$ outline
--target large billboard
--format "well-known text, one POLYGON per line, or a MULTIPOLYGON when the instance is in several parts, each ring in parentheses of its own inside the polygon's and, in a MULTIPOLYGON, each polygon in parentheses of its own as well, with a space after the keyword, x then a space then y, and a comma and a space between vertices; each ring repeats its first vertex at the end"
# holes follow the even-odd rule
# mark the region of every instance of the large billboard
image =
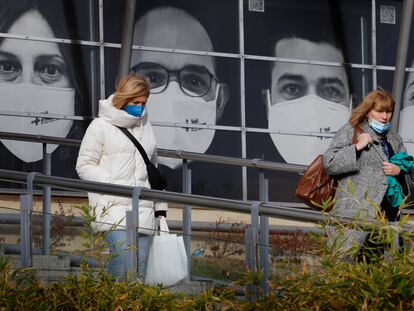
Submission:
MULTIPOLYGON (((137 1, 130 71, 146 76, 151 86, 151 94, 147 105, 149 118, 153 125, 159 148, 305 165, 328 147, 333 133, 347 121, 351 111, 369 90, 380 87, 391 91, 402 1, 376 1, 373 9, 373 1, 225 0, 153 0, 137 1)), ((98 100, 113 94, 117 80, 125 3, 121 1, 97 0, 48 1, 2 0, 0 4, 0 102, 0 130, 81 139, 90 119, 98 115, 98 100), (41 114, 34 117, 28 113, 41 114)), ((239 199, 258 199, 258 169, 195 161, 188 164, 192 172, 192 193, 239 199)), ((30 171, 41 169, 42 145, 1 139, 0 150, 2 168, 30 171)), ((300 174, 266 170, 265 175, 269 180, 270 201, 296 201, 293 195, 300 174)), ((413 50, 410 46, 407 79, 400 121, 400 133, 406 141, 409 151, 413 153, 411 116, 414 112, 412 61, 413 50)), ((50 145, 47 150, 52 153, 52 175, 76 177, 74 165, 78 148, 50 145)), ((182 160, 164 157, 160 159, 160 168, 170 182, 167 190, 182 192, 182 160)))

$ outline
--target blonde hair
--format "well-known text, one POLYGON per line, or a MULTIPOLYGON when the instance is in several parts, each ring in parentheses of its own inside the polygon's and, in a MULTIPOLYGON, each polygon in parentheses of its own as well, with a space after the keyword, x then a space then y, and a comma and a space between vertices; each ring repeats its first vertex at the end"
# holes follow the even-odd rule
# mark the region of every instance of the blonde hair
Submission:
POLYGON ((367 94, 363 100, 357 107, 353 109, 351 117, 349 119, 349 123, 354 127, 362 124, 368 119, 367 115, 372 109, 376 109, 380 111, 392 112, 391 119, 394 112, 395 103, 391 95, 386 91, 382 89, 371 91, 371 92, 367 94))
POLYGON ((134 74, 130 74, 121 79, 118 84, 112 101, 113 106, 119 109, 123 109, 125 105, 134 100, 135 98, 143 96, 148 97, 150 93, 150 88, 148 83, 145 78, 140 75, 134 74))

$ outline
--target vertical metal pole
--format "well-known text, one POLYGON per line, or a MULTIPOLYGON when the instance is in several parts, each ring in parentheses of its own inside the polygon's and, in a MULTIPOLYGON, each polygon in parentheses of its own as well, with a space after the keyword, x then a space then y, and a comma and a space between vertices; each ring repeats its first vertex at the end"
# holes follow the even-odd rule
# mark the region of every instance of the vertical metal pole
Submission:
MULTIPOLYGON (((191 227, 191 219, 192 213, 191 206, 184 206, 183 213, 183 228, 184 242, 186 250, 188 261, 188 275, 191 279, 191 232, 192 234, 191 227)), ((192 178, 191 171, 188 167, 188 163, 186 159, 183 159, 183 193, 187 194, 191 194, 192 190, 191 188, 192 184, 192 178)))
MULTIPOLYGON (((260 270, 263 274, 262 286, 264 294, 267 295, 269 292, 269 287, 268 283, 269 275, 269 222, 269 216, 260 215, 260 220, 259 251, 259 264, 260 270)), ((264 174, 263 169, 259 169, 259 197, 261 202, 268 202, 268 180, 264 178, 264 174)))
MULTIPOLYGON (((254 240, 253 230, 254 229, 250 226, 245 229, 244 235, 245 237, 245 260, 247 268, 251 271, 255 270, 254 257, 255 256, 254 251, 254 246, 252 245, 254 240)), ((246 289, 247 295, 246 295, 249 302, 253 302, 256 293, 255 288, 253 285, 248 285, 246 289)))
POLYGON ((32 233, 31 212, 33 208, 33 192, 34 190, 33 183, 36 173, 37 172, 32 172, 27 175, 27 194, 20 197, 21 203, 20 225, 21 245, 21 259, 22 267, 32 267, 32 233))
POLYGON ((125 10, 124 15, 122 37, 121 48, 119 66, 118 71, 118 75, 120 78, 125 75, 129 72, 131 56, 132 48, 133 32, 134 28, 135 16, 136 0, 125 0, 125 10))
POLYGON ((133 211, 126 211, 126 224, 127 246, 127 277, 129 281, 135 281, 137 278, 137 270, 138 272, 137 266, 138 262, 137 243, 137 220, 133 211))
MULTIPOLYGON (((243 0, 239 0, 238 4, 239 6, 239 38, 240 72, 240 95, 241 129, 241 157, 246 158, 247 154, 246 139, 246 131, 245 100, 245 61, 244 32, 244 7, 243 0)), ((242 170, 242 180, 243 200, 247 200, 247 167, 243 165, 242 170)))
POLYGON ((99 72, 100 82, 100 99, 104 99, 105 97, 106 92, 105 83, 105 57, 104 38, 104 34, 103 17, 104 13, 103 12, 103 0, 99 0, 99 44, 100 42, 99 50, 99 54, 100 68, 99 72))
POLYGON ((371 32, 371 45, 372 63, 373 67, 372 74, 372 88, 375 89, 377 88, 377 63, 376 42, 376 0, 372 0, 371 5, 371 27, 372 31, 371 32))
MULTIPOLYGON (((142 188, 140 187, 133 187, 132 204, 132 217, 134 221, 129 225, 134 226, 134 238, 131 237, 130 241, 132 244, 127 245, 133 245, 131 249, 134 253, 136 257, 132 257, 131 253, 128 256, 129 260, 135 260, 134 263, 129 263, 131 271, 127 271, 129 276, 132 271, 131 280, 135 280, 137 276, 138 269, 139 247, 139 237, 138 239, 139 231, 139 201, 142 188)), ((127 236, 132 235, 132 229, 129 229, 130 233, 127 232, 127 236)))
POLYGON ((31 226, 31 221, 32 199, 32 195, 27 194, 25 195, 20 195, 20 236, 21 242, 20 246, 21 250, 21 264, 22 268, 32 267, 32 252, 31 247, 32 243, 31 226))
POLYGON ((395 106, 393 114, 392 123, 392 128, 396 133, 398 130, 399 120, 402 97, 403 89, 404 87, 405 71, 407 56, 412 17, 414 0, 404 0, 403 3, 401 21, 398 42, 395 65, 395 70, 393 82, 392 94, 395 102, 395 106))
MULTIPOLYGON (((89 54, 90 61, 91 65, 91 71, 90 69, 91 77, 91 103, 97 102, 98 96, 98 89, 99 83, 98 85, 97 56, 97 50, 95 47, 91 47, 89 54)), ((89 0, 89 31, 90 35, 89 37, 90 41, 96 41, 96 24, 95 22, 97 9, 95 5, 97 1, 93 0, 89 0)), ((97 116, 97 108, 95 104, 91 104, 91 113, 93 117, 97 116)))
MULTIPOLYGON (((43 241, 42 246, 42 255, 50 255, 51 241, 51 235, 50 237, 51 231, 51 186, 43 186, 43 213, 42 218, 43 229, 42 234, 43 232, 42 241, 43 241)), ((47 152, 47 144, 43 142, 43 174, 51 176, 51 154, 47 152)))
MULTIPOLYGON (((361 30, 361 56, 362 64, 368 64, 368 32, 367 19, 365 16, 361 16, 360 24, 361 30)), ((362 82, 362 97, 366 97, 365 96, 368 92, 368 73, 367 69, 362 69, 362 82)))
MULTIPOLYGON (((246 259, 246 263, 251 273, 257 273, 257 262, 258 264, 257 257, 258 252, 257 249, 258 238, 259 224, 259 209, 262 202, 254 201, 251 206, 251 226, 245 230, 246 259)), ((254 286, 248 286, 248 296, 249 300, 256 298, 257 300, 257 288, 254 286)))

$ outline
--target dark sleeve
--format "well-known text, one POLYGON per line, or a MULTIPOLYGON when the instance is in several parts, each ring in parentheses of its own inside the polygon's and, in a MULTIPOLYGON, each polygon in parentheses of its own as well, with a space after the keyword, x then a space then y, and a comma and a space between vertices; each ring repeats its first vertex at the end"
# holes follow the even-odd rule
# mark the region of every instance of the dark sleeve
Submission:
POLYGON ((359 150, 356 148, 356 144, 355 146, 356 154, 356 158, 359 159, 362 153, 363 149, 359 150))

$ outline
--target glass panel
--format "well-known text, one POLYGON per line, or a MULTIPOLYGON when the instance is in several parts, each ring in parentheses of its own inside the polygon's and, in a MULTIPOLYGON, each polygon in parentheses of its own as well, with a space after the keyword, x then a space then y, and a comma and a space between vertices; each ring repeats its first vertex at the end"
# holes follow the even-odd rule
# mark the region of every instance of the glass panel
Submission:
POLYGON ((376 2, 376 14, 377 36, 377 63, 380 65, 395 66, 396 55, 400 28, 402 1, 388 0, 380 0, 376 2))
MULTIPOLYGON (((295 202, 299 202, 297 198, 293 194, 300 176, 298 173, 291 173, 274 170, 265 170, 265 178, 269 180, 269 200, 272 201, 295 202)), ((252 133, 250 132, 246 134, 247 142, 247 158, 256 158, 268 161, 283 163, 285 162, 273 143, 269 134, 265 133, 252 133)), ((259 200, 259 173, 258 169, 248 168, 247 173, 248 199, 251 200, 259 200)))
MULTIPOLYGON (((223 197, 237 199, 241 199, 242 195, 241 176, 241 166, 226 165, 217 163, 198 161, 189 161, 188 167, 192 172, 192 193, 203 195, 223 197)), ((241 158, 241 143, 240 132, 217 130, 210 130, 206 129, 202 131, 209 131, 214 137, 204 154, 241 158)), ((159 157, 159 168, 168 181, 168 185, 167 190, 179 192, 182 192, 182 168, 182 160, 169 157, 159 157)), ((169 132, 178 133, 183 129, 177 128, 168 128, 169 132)), ((202 139, 195 137, 192 141, 195 142, 202 139)), ((154 126, 155 135, 158 127, 154 126)), ((158 135, 157 140, 157 146, 159 146, 159 142, 158 135)), ((182 140, 184 136, 176 136, 182 140)), ((192 145, 201 145, 199 142, 192 145)), ((173 146, 169 149, 178 149, 173 146)), ((175 140, 179 143, 179 140, 175 140)))
POLYGON ((362 56, 362 48, 370 47, 370 34, 368 33, 371 23, 370 13, 371 1, 359 1, 355 0, 349 1, 328 1, 324 0, 314 1, 277 0, 265 2, 264 12, 249 11, 249 0, 244 0, 245 28, 245 50, 247 54, 283 57, 284 58, 304 59, 339 62, 345 61, 354 63, 369 62, 370 54, 367 49, 362 56), (317 44, 322 46, 333 45, 343 52, 340 58, 330 49, 325 49, 325 53, 312 54, 312 47, 317 44), (295 44, 302 44, 300 48, 295 48, 287 45, 286 39, 298 39, 295 44), (361 35, 366 39, 365 45, 361 45, 361 35))
MULTIPOLYGON (((269 93, 268 98, 271 103, 267 105, 269 112, 266 116, 266 109, 260 108, 262 115, 257 114, 248 124, 261 126, 256 120, 262 120, 264 129, 268 129, 270 133, 257 133, 251 132, 247 133, 247 157, 263 159, 269 161, 307 165, 319 154, 323 153, 328 147, 334 132, 347 122, 350 115, 351 108, 356 106, 363 98, 363 90, 371 90, 372 70, 351 68, 333 67, 325 67, 317 65, 315 75, 306 76, 311 70, 302 70, 300 85, 310 85, 305 93, 300 97, 278 102, 275 95, 269 93), (344 70, 349 78, 349 82, 343 79, 343 83, 349 83, 349 91, 346 95, 347 99, 341 103, 326 99, 322 95, 335 94, 332 90, 318 93, 318 90, 324 90, 322 80, 314 86, 311 85, 316 81, 316 74, 324 73, 325 69, 339 69, 344 70), (270 119, 266 126, 266 118, 270 119)), ((267 173, 270 183, 269 190, 272 200, 281 200, 296 201, 293 195, 298 178, 297 174, 274 171, 267 173)), ((249 195, 257 199, 258 192, 258 171, 249 169, 248 179, 249 195)), ((249 94, 249 100, 246 104, 248 116, 260 110, 255 107, 260 107, 262 103, 259 98, 254 101, 249 94)), ((297 88, 295 80, 291 80, 289 89, 297 88)), ((258 98, 261 94, 259 89, 253 90, 258 98)), ((300 64, 293 64, 291 68, 300 64)), ((251 67, 259 68, 258 66, 252 65, 251 67)), ((277 86, 271 89, 277 90, 277 86)), ((307 67, 312 66, 305 63, 307 67)))
MULTIPOLYGON (((246 109, 247 123, 249 127, 269 129, 271 138, 270 145, 276 147, 281 157, 288 163, 307 165, 319 154, 329 146, 329 139, 318 138, 318 133, 325 135, 334 132, 346 122, 350 114, 351 104, 359 102, 362 97, 362 85, 369 91, 371 71, 339 67, 304 64, 280 63, 275 63, 259 61, 247 61, 246 66, 246 84, 248 88, 246 92, 246 109), (271 72, 271 78, 265 76, 271 72), (297 152, 300 147, 301 152, 297 152)), ((268 145, 252 139, 253 146, 248 145, 247 150, 256 152, 251 156, 260 158, 266 154, 278 154, 275 150, 269 150, 268 145)))
MULTIPOLYGON (((238 0, 224 1, 218 0, 206 1, 157 0, 153 1, 137 1, 135 31, 133 44, 156 47, 182 49, 236 53, 238 49, 238 0)), ((122 20, 124 13, 124 1, 104 1, 105 42, 121 43, 122 35, 122 20)))
POLYGON ((51 38, 58 38, 84 40, 96 40, 98 29, 98 0, 78 0, 66 1, 62 0, 46 1, 14 0, 2 0, 0 3, 0 31, 11 34, 51 38))
MULTIPOLYGON (((49 42, 25 40, 6 38, 0 42, 0 95, 2 99, 0 107, 0 131, 37 135, 53 136, 62 138, 81 139, 90 120, 80 121, 65 119, 65 116, 91 116, 91 102, 96 103, 98 98, 99 76, 97 72, 99 60, 98 48, 78 45, 60 44, 49 42), (35 116, 27 117, 28 112, 39 114, 35 116)), ((0 154, 1 168, 22 171, 42 171, 43 149, 41 143, 17 141, 1 139, 0 154)), ((52 153, 52 174, 60 176, 76 178, 75 166, 78 150, 74 147, 48 145, 47 151, 52 153)))
MULTIPOLYGON (((152 87, 148 105, 149 118, 153 125, 159 148, 180 150, 203 153, 208 152, 209 148, 213 141, 215 131, 204 127, 217 125, 228 126, 236 126, 240 125, 239 86, 239 63, 237 59, 219 58, 214 58, 210 56, 190 55, 167 53, 134 51, 132 56, 131 71, 141 74, 148 78, 152 87), (203 94, 196 93, 202 89, 203 94)), ((106 61, 106 78, 108 97, 114 90, 117 68, 114 59, 119 59, 119 49, 105 49, 105 58, 112 61, 106 61)))
MULTIPOLYGON (((409 154, 414 154, 414 126, 413 122, 414 114, 414 72, 407 72, 406 75, 406 82, 403 94, 399 122, 399 133, 402 137, 405 145, 409 154)), ((392 87, 392 83, 393 79, 394 71, 379 71, 378 73, 379 81, 386 81, 389 91, 392 87)))

